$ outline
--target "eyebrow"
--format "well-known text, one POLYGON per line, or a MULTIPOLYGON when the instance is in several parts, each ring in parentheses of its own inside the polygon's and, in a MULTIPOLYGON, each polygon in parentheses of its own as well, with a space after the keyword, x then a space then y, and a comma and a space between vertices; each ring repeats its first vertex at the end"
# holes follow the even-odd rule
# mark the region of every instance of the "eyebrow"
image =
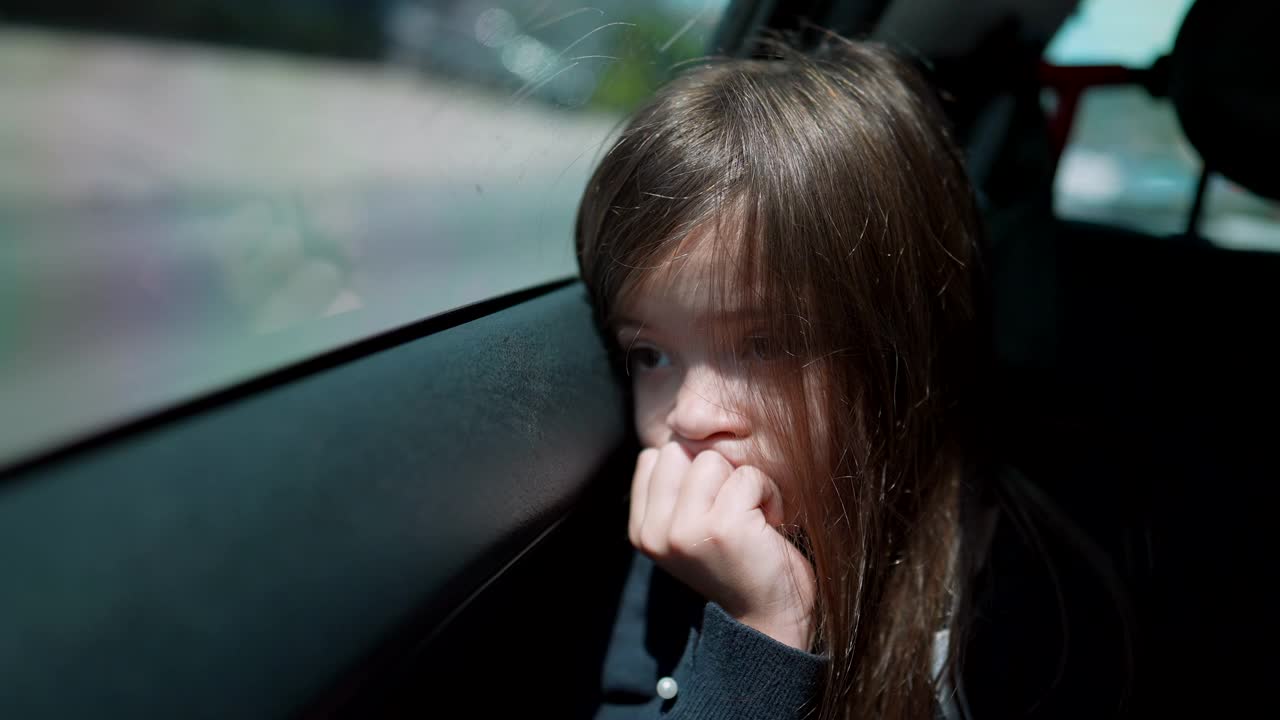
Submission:
MULTIPOLYGON (((695 326, 704 327, 712 321, 724 321, 729 322, 740 321, 744 318, 760 314, 760 307, 744 307, 721 312, 700 314, 695 320, 695 326)), ((644 320, 629 314, 617 314, 611 319, 609 324, 616 330, 624 327, 639 328, 651 327, 660 329, 660 324, 644 320)))

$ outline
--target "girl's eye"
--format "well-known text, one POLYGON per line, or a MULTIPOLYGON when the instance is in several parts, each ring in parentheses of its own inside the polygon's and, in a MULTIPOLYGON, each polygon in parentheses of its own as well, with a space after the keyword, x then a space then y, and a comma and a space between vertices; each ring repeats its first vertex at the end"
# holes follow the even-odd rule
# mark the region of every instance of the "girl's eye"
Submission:
POLYGON ((630 373, 646 372, 670 366, 670 359, 666 354, 654 347, 646 345, 634 345, 627 354, 627 368, 630 373))
POLYGON ((766 362, 773 359, 776 353, 776 349, 771 341, 767 337, 761 336, 751 336, 746 339, 745 350, 745 354, 748 359, 759 362, 766 362))

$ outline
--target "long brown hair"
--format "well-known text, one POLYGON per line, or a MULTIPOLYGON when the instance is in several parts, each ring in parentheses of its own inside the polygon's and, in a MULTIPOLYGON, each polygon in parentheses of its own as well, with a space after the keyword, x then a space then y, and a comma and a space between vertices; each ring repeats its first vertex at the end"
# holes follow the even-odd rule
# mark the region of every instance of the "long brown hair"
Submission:
MULTIPOLYGON (((608 325, 621 295, 688 250, 691 239, 712 243, 721 263, 712 289, 729 307, 747 291, 758 305, 751 334, 773 343, 765 361, 744 364, 752 387, 765 388, 766 420, 786 429, 785 463, 798 480, 799 537, 818 577, 814 649, 831 657, 818 711, 819 718, 926 718, 937 711, 937 682, 931 661, 934 633, 951 623, 967 565, 960 530, 960 495, 967 476, 971 393, 978 367, 974 274, 980 226, 970 184, 931 87, 912 66, 884 46, 830 36, 808 54, 774 41, 768 58, 712 60, 674 79, 632 117, 591 178, 578 213, 576 239, 579 265, 602 327, 608 325)), ((714 340, 737 358, 740 334, 727 331, 714 340)), ((618 360, 624 350, 605 332, 618 360)))

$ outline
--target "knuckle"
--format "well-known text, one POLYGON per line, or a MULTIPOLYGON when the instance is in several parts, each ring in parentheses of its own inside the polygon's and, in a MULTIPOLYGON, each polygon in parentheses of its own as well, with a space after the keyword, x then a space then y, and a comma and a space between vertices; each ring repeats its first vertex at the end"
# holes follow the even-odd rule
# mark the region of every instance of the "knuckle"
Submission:
POLYGON ((640 453, 636 463, 634 473, 637 478, 648 473, 656 462, 657 456, 657 451, 650 449, 646 449, 640 453))
POLYGON ((719 453, 714 450, 708 449, 704 449, 697 454, 693 461, 693 465, 709 469, 720 468, 730 468, 728 461, 719 453))
POLYGON ((723 544, 733 533, 734 523, 731 518, 721 516, 715 518, 711 523, 707 533, 708 537, 714 542, 718 544, 723 544))
POLYGON ((665 553, 665 538, 659 538, 655 532, 642 530, 639 534, 637 548, 643 553, 651 557, 658 556, 665 553))
POLYGON ((705 464, 714 461, 717 455, 714 450, 707 449, 703 449, 696 454, 693 462, 705 464))
POLYGON ((735 469, 729 479, 745 489, 757 489, 763 487, 763 476, 761 472, 755 468, 750 466, 744 466, 735 469))
POLYGON ((672 529, 669 540, 669 547, 672 554, 686 557, 694 553, 701 539, 699 530, 686 524, 672 529))

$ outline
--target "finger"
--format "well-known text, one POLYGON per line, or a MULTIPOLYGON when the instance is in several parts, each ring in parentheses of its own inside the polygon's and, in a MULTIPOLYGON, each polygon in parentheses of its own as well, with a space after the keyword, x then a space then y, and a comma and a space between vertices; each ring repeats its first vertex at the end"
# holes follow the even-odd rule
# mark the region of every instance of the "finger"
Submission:
MULTIPOLYGON (((705 517, 710 511, 722 487, 733 471, 732 465, 719 453, 708 450, 702 452, 693 460, 681 487, 674 513, 671 529, 672 540, 688 535, 693 529, 706 527, 705 517)), ((682 538, 690 544, 701 539, 689 536, 682 538)))
POLYGON ((634 471, 631 489, 631 502, 628 526, 628 538, 634 547, 639 545, 640 532, 645 514, 648 491, 648 483, 659 454, 658 450, 654 448, 647 448, 639 453, 634 471))
POLYGON ((667 542, 672 516, 678 498, 681 483, 691 463, 685 452, 677 443, 672 442, 662 446, 648 484, 645 514, 640 532, 641 549, 653 554, 661 554, 666 552, 668 546, 667 542))
POLYGON ((785 522, 782 496, 774 481, 757 468, 750 466, 743 466, 734 470, 724 484, 714 503, 712 513, 725 513, 730 516, 744 514, 756 510, 762 512, 766 523, 777 528, 785 522))

